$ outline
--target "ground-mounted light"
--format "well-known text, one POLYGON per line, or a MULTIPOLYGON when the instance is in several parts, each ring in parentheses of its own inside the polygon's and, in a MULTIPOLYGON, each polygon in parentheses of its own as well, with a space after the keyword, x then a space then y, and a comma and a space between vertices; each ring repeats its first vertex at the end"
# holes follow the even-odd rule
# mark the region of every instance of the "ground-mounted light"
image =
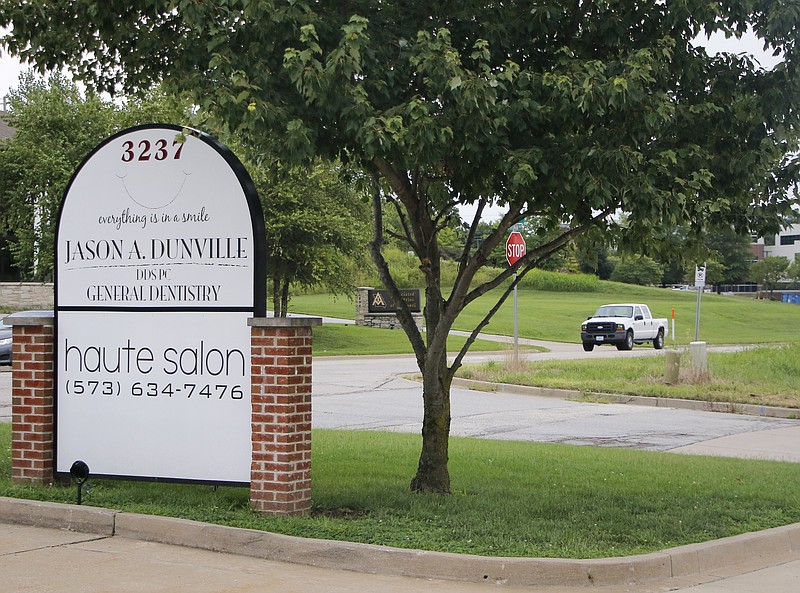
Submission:
POLYGON ((72 465, 70 469, 70 474, 77 484, 77 503, 78 505, 82 504, 82 492, 83 486, 88 478, 90 473, 89 467, 83 460, 77 460, 72 465))

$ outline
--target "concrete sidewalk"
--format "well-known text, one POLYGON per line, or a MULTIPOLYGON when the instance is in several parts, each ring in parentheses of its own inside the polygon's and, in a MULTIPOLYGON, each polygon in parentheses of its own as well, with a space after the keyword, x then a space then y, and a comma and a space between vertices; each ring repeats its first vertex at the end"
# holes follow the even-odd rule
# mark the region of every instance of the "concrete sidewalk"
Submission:
POLYGON ((640 593, 666 591, 749 593, 792 593, 800 589, 800 524, 633 557, 586 560, 479 557, 299 538, 162 517, 122 513, 97 508, 0 498, 0 590, 11 592, 97 592, 128 593, 165 591, 186 593, 257 591, 380 591, 388 593, 415 591, 470 592, 486 588, 486 584, 503 585, 503 590, 557 593, 586 590, 640 593))

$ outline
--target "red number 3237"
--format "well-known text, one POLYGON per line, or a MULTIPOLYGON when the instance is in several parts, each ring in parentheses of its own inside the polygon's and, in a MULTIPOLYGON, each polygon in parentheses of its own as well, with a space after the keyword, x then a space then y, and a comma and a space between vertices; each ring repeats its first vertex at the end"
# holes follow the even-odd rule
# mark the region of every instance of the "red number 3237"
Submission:
POLYGON ((181 158, 181 153, 185 143, 178 140, 173 140, 171 147, 166 139, 160 139, 153 143, 148 140, 141 140, 137 145, 132 141, 128 140, 123 143, 123 152, 121 156, 121 160, 126 163, 135 161, 146 162, 151 160, 162 161, 169 159, 177 160, 181 158))

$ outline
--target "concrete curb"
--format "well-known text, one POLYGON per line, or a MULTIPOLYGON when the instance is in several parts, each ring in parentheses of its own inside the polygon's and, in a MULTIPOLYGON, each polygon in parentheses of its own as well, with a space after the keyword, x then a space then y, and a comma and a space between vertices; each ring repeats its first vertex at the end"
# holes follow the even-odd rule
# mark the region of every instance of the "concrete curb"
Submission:
POLYGON ((543 558, 498 558, 412 550, 364 544, 301 538, 253 530, 227 527, 180 519, 119 512, 98 508, 6 498, 0 497, 0 522, 98 534, 247 556, 277 561, 358 572, 471 582, 487 582, 519 587, 550 586, 578 587, 630 585, 706 574, 740 564, 763 567, 777 565, 800 552, 800 523, 699 544, 694 544, 638 556, 582 560, 543 558))
POLYGON ((470 379, 454 378, 451 385, 486 392, 494 392, 557 398, 566 400, 579 401, 584 401, 590 398, 607 403, 614 403, 656 407, 660 407, 740 414, 775 418, 794 419, 800 417, 800 409, 736 403, 678 399, 674 398, 640 396, 600 393, 591 393, 585 394, 579 390, 558 389, 479 381, 470 379))
POLYGON ((52 503, 28 500, 0 497, 0 522, 17 524, 109 536, 114 535, 115 518, 116 512, 102 508, 52 503))

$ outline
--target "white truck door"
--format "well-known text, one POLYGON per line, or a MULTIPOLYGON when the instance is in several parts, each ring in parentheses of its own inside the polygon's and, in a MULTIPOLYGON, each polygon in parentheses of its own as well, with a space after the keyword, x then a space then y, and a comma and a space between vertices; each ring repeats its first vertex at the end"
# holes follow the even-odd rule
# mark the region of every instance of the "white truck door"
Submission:
POLYGON ((634 309, 634 322, 633 320, 634 334, 634 338, 647 338, 652 336, 652 318, 649 313, 649 308, 636 305, 634 309), (645 316, 645 309, 647 314, 645 316))

